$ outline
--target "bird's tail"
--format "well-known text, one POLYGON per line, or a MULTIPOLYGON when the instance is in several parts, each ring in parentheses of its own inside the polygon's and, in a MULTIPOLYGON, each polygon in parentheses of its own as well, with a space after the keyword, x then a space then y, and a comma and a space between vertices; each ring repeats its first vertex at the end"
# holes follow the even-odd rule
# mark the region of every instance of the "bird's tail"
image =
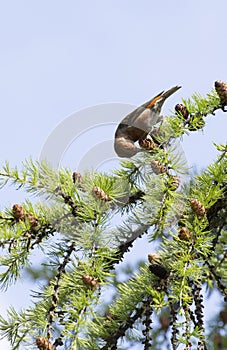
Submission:
POLYGON ((166 98, 167 98, 179 89, 182 87, 180 86, 176 86, 166 91, 163 91, 157 95, 149 101, 143 105, 143 107, 148 108, 152 108, 153 105, 157 102, 158 102, 159 106, 162 106, 166 98))
POLYGON ((166 99, 167 98, 174 93, 179 89, 182 87, 180 86, 177 86, 173 87, 165 92, 163 92, 162 97, 162 98, 166 99))

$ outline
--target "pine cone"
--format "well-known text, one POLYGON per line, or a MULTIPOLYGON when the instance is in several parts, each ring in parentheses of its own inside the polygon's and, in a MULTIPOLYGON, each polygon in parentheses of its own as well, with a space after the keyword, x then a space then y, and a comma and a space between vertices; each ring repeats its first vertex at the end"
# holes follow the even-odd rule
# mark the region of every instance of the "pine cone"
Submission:
POLYGON ((160 263, 161 261, 161 259, 159 255, 155 253, 150 253, 149 255, 148 253, 148 258, 149 262, 153 264, 154 263, 160 263))
POLYGON ((148 254, 148 259, 151 264, 149 266, 150 271, 158 277, 162 279, 166 279, 168 277, 169 273, 165 267, 161 264, 161 259, 159 255, 155 253, 152 253, 148 254))
POLYGON ((151 167, 153 171, 156 175, 158 175, 165 172, 164 166, 158 161, 152 160, 150 164, 151 164, 151 167))
POLYGON ((93 188, 93 192, 96 197, 107 202, 108 201, 110 201, 110 198, 109 197, 100 187, 96 186, 93 188))
POLYGON ((177 104, 175 107, 175 109, 177 113, 178 114, 182 115, 185 120, 187 120, 189 115, 189 113, 186 107, 187 106, 185 106, 182 104, 177 104))
POLYGON ((18 204, 14 204, 12 210, 13 215, 14 217, 17 221, 20 220, 24 220, 25 216, 25 212, 22 206, 23 205, 18 204))
POLYGON ((225 107, 227 104, 227 84, 221 81, 215 81, 215 89, 221 101, 221 102, 225 107))
POLYGON ((157 149, 158 146, 157 145, 152 139, 150 135, 149 135, 144 139, 139 140, 139 143, 140 147, 144 149, 149 151, 157 149))
POLYGON ((42 337, 38 337, 36 340, 36 344, 38 348, 38 349, 43 350, 54 350, 54 348, 52 344, 51 344, 47 338, 42 337))
POLYGON ((82 279, 85 285, 87 285, 90 289, 94 290, 98 288, 99 284, 98 280, 93 277, 88 274, 84 274, 82 277, 82 279))
POLYGON ((162 265, 158 264, 153 264, 149 265, 149 267, 150 271, 158 277, 162 279, 166 279, 167 278, 169 274, 168 272, 162 265))
POLYGON ((76 182, 80 184, 82 183, 82 175, 78 172, 75 171, 75 173, 74 171, 72 175, 73 183, 77 183, 76 182))
POLYGON ((180 240, 189 241, 191 237, 191 235, 189 229, 186 227, 181 227, 181 229, 179 231, 178 236, 180 240))
POLYGON ((171 175, 169 176, 170 182, 171 190, 175 191, 179 186, 180 184, 180 177, 175 175, 171 175))
POLYGON ((33 216, 35 215, 28 213, 27 214, 26 212, 25 217, 29 220, 31 229, 34 232, 38 232, 39 228, 38 221, 38 219, 33 216))
POLYGON ((21 220, 24 221, 28 220, 30 222, 30 226, 32 231, 36 232, 39 230, 38 221, 34 216, 33 214, 27 213, 24 210, 22 206, 23 205, 18 204, 14 204, 12 210, 13 215, 14 217, 17 221, 21 220))
POLYGON ((195 199, 194 199, 192 200, 191 200, 190 204, 192 209, 195 213, 197 216, 201 217, 205 216, 206 212, 206 209, 205 208, 199 200, 195 199))

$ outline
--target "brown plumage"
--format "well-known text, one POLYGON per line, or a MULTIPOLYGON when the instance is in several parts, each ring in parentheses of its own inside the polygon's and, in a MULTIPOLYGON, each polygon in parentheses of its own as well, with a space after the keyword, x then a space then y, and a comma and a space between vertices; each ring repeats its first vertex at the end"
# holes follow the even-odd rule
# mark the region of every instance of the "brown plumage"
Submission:
POLYGON ((115 138, 114 147, 115 151, 119 157, 124 157, 129 158, 133 156, 143 150, 135 145, 135 142, 144 139, 151 130, 154 125, 158 122, 160 115, 161 108, 166 98, 170 96, 180 88, 179 86, 175 86, 167 91, 159 93, 159 94, 150 100, 146 102, 132 112, 127 115, 119 124, 115 133, 115 138))

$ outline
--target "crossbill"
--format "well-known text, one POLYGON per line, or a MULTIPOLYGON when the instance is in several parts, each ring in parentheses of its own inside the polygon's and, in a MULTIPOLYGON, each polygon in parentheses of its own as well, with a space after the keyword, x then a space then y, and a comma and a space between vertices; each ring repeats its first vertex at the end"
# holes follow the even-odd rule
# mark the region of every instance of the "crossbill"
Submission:
POLYGON ((161 109, 163 104, 166 99, 180 88, 180 86, 176 86, 165 92, 163 91, 156 96, 150 100, 146 102, 127 115, 119 124, 115 133, 115 138, 114 147, 115 151, 119 157, 129 158, 133 156, 143 150, 135 145, 136 142, 141 140, 145 138, 151 130, 154 125, 159 121, 161 109))

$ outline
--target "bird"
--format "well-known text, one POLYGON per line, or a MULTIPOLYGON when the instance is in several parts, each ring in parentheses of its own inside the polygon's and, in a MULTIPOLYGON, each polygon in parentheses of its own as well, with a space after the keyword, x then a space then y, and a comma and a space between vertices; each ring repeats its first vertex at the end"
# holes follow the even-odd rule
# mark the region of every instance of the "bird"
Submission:
POLYGON ((175 86, 168 90, 160 92, 159 94, 154 97, 137 108, 122 119, 117 128, 115 133, 114 144, 114 149, 116 153, 119 157, 126 158, 130 158, 139 152, 144 151, 135 145, 136 142, 141 140, 145 138, 151 130, 154 125, 159 121, 161 109, 163 104, 167 98, 181 88, 181 86, 175 86))

